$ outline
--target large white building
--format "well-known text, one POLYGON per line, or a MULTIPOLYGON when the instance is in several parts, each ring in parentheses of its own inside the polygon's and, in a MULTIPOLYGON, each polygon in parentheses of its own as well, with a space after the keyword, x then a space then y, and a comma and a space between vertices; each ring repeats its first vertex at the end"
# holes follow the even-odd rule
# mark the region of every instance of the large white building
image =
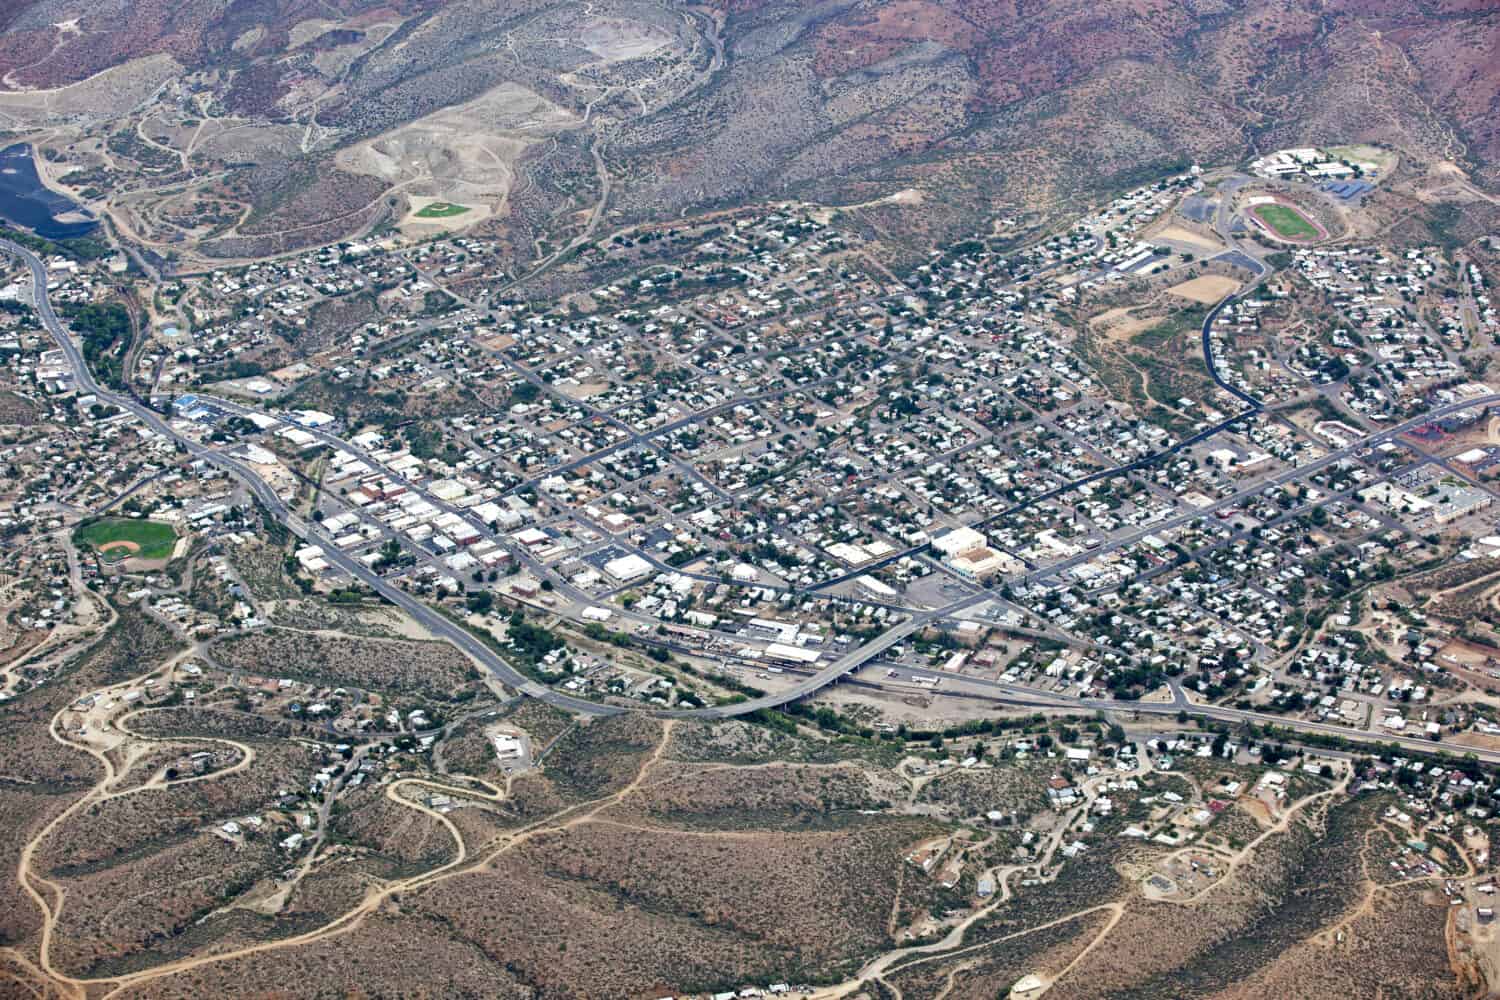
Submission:
POLYGON ((959 527, 938 536, 931 543, 934 549, 943 556, 948 565, 959 573, 977 579, 985 579, 1002 573, 1013 572, 1020 567, 1019 561, 1005 553, 990 547, 986 536, 973 528, 959 527))
POLYGON ((967 551, 987 546, 987 537, 980 532, 970 527, 958 527, 932 539, 932 547, 944 557, 951 558, 967 551))
POLYGON ((621 583, 627 583, 645 577, 653 571, 650 563, 638 554, 631 553, 611 560, 605 563, 603 568, 608 575, 621 583))

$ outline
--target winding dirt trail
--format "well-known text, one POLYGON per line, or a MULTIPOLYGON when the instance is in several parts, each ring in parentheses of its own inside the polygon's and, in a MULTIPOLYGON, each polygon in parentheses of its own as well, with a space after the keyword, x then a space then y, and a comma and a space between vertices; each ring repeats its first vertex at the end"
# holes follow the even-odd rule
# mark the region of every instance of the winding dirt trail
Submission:
MULTIPOLYGON (((104 708, 95 711, 100 699, 133 688, 193 657, 192 647, 175 654, 164 664, 148 672, 93 692, 94 706, 83 713, 85 727, 90 722, 96 723, 98 739, 71 739, 59 728, 65 715, 78 712, 76 701, 58 710, 49 722, 48 733, 55 742, 93 757, 102 767, 102 775, 88 790, 44 825, 22 848, 17 863, 17 881, 43 914, 35 968, 60 987, 81 985, 51 965, 51 942, 66 899, 66 888, 39 872, 35 860, 39 849, 61 825, 85 807, 163 787, 215 780, 249 767, 256 755, 251 747, 238 741, 214 737, 159 738, 136 733, 126 725, 127 720, 148 709, 139 709, 111 717, 104 708), (211 773, 168 782, 156 775, 144 783, 123 789, 113 788, 129 771, 135 759, 127 753, 123 769, 116 764, 113 754, 129 747, 133 741, 145 744, 224 745, 234 748, 241 758, 230 766, 211 773)), ((16 949, 8 949, 4 952, 20 962, 25 958, 16 949)))
MULTIPOLYGON (((10 954, 19 972, 36 978, 25 987, 38 996, 112 997, 143 984, 220 962, 321 942, 354 930, 396 895, 432 886, 457 876, 483 870, 504 855, 536 839, 591 823, 645 829, 637 824, 612 818, 606 812, 646 789, 673 780, 655 776, 671 744, 675 721, 665 721, 654 745, 626 784, 608 795, 566 807, 533 823, 493 836, 477 851, 450 817, 428 805, 412 792, 449 794, 476 802, 501 803, 508 798, 506 791, 488 781, 448 782, 427 777, 396 778, 383 789, 386 799, 439 823, 454 841, 455 855, 435 868, 376 887, 355 906, 324 925, 295 936, 245 946, 218 954, 190 956, 121 976, 97 978, 72 977, 52 966, 50 959, 52 936, 64 903, 65 889, 35 870, 34 857, 54 830, 86 805, 153 787, 150 783, 122 791, 107 791, 122 774, 114 756, 121 742, 104 746, 70 740, 58 728, 69 706, 55 715, 50 731, 54 740, 90 754, 101 764, 102 776, 95 786, 48 823, 23 849, 20 869, 21 883, 44 916, 36 962, 19 953, 10 954)), ((1057 870, 1047 874, 1075 821, 1085 814, 1094 796, 1088 796, 1052 831, 1034 861, 990 868, 997 889, 995 898, 952 927, 940 941, 891 949, 866 964, 853 979, 815 994, 826 1000, 850 995, 871 982, 879 982, 899 998, 899 990, 884 979, 892 971, 938 961, 960 960, 1002 943, 1105 912, 1109 918, 1062 970, 1044 980, 1046 989, 1071 974, 1119 925, 1129 901, 1103 902, 991 940, 963 943, 971 927, 1014 898, 1013 881, 1018 874, 1031 873, 1045 882, 1057 877, 1057 870)), ((1301 798, 1230 860, 1226 879, 1268 838, 1283 833, 1311 805, 1346 788, 1347 776, 1337 786, 1301 798)), ((242 758, 229 768, 190 780, 211 780, 250 766, 254 750, 235 740, 204 740, 235 746, 242 758)), ((112 719, 121 739, 152 740, 132 732, 125 723, 142 709, 112 719)), ((1196 902, 1224 882, 1223 878, 1182 903, 1196 902)), ((966 966, 961 963, 948 975, 948 990, 966 966)), ((159 672, 154 672, 106 690, 118 690, 159 672)))
MULTIPOLYGON (((840 1000, 877 981, 899 997, 899 991, 885 977, 889 972, 935 961, 955 959, 1040 930, 1044 930, 1093 913, 1109 911, 1109 920, 1081 951, 1056 975, 1044 978, 1044 992, 1074 970, 1114 930, 1126 912, 1127 901, 1114 901, 1078 910, 1050 922, 987 941, 964 946, 963 940, 969 928, 1012 899, 1011 877, 1026 870, 1040 874, 1049 867, 1073 823, 1088 810, 1097 794, 1096 789, 1053 830, 1041 855, 1035 861, 991 869, 997 888, 996 898, 976 909, 938 942, 892 949, 867 963, 854 978, 814 993, 814 1000, 840 1000)), ((1309 805, 1346 790, 1349 778, 1347 774, 1333 787, 1305 796, 1289 806, 1281 817, 1231 858, 1224 877, 1188 899, 1171 901, 1183 904, 1195 902, 1220 885, 1268 838, 1285 832, 1291 824, 1309 805)), ((950 972, 944 992, 951 989, 962 965, 950 972)), ((1149 760, 1129 776, 1136 776, 1150 769, 1149 760)), ((1055 871, 1042 882, 1057 878, 1055 871)))
POLYGON ((1249 860, 1255 849, 1272 836, 1285 832, 1306 807, 1318 801, 1343 792, 1347 787, 1349 779, 1347 773, 1336 785, 1328 789, 1304 797, 1289 806, 1278 820, 1229 858, 1222 877, 1207 885, 1191 896, 1180 899, 1163 899, 1158 902, 1182 905, 1195 904, 1217 888, 1226 883, 1245 862, 1249 860))
MULTIPOLYGON (((386 788, 386 796, 398 804, 429 816, 443 825, 457 844, 457 856, 435 869, 389 883, 368 894, 359 905, 319 928, 296 936, 251 945, 217 954, 189 957, 125 975, 99 978, 72 977, 52 967, 48 958, 53 924, 61 904, 61 888, 51 887, 60 895, 55 906, 31 884, 33 879, 45 885, 51 885, 32 872, 22 883, 45 916, 39 966, 40 980, 54 985, 68 996, 81 998, 91 993, 90 987, 110 987, 101 996, 106 998, 151 981, 215 963, 322 941, 354 930, 392 896, 429 886, 453 877, 484 868, 499 857, 541 835, 567 830, 593 820, 600 812, 625 800, 644 787, 647 778, 660 762, 670 744, 675 721, 666 721, 654 748, 628 783, 609 795, 572 806, 491 841, 476 857, 457 828, 446 816, 398 792, 405 787, 425 787, 473 798, 501 801, 504 794, 490 784, 488 795, 422 778, 397 779, 386 788)), ((34 849, 59 823, 92 797, 88 794, 51 822, 28 846, 23 863, 29 874, 34 849)), ((106 771, 105 783, 114 777, 115 767, 103 753, 83 747, 98 758, 106 771)), ((25 957, 15 954, 18 963, 25 957)))

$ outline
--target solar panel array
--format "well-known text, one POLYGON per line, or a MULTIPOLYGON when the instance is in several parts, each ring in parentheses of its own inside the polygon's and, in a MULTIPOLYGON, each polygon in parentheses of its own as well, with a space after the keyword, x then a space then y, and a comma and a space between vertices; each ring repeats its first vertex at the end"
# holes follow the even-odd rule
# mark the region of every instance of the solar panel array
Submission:
POLYGON ((1373 189, 1373 185, 1363 181, 1353 180, 1351 181, 1331 181, 1319 185, 1319 189, 1333 194, 1342 200, 1348 200, 1363 194, 1373 189))

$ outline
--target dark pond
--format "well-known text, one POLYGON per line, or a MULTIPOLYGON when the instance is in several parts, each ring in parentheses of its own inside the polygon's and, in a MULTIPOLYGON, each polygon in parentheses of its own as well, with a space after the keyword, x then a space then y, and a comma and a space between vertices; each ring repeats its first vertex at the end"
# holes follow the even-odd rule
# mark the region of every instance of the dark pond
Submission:
POLYGON ((82 211, 79 206, 66 197, 48 189, 40 182, 29 144, 16 144, 0 150, 0 217, 13 224, 33 231, 39 236, 50 239, 61 239, 87 235, 98 225, 97 220, 75 218, 82 211), (59 220, 70 213, 76 216, 66 221, 59 220))

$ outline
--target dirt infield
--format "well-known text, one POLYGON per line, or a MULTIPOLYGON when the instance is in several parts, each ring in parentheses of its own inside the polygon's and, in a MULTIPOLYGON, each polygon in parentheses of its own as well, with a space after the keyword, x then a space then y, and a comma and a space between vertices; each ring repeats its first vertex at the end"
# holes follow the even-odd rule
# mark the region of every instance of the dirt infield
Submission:
POLYGON ((136 553, 140 551, 140 545, 134 541, 124 540, 118 540, 105 543, 98 547, 98 552, 103 553, 122 552, 127 555, 136 553))
POLYGON ((1171 287, 1167 291, 1171 294, 1203 304, 1213 304, 1239 288, 1239 282, 1227 277, 1216 275, 1204 275, 1171 287))

